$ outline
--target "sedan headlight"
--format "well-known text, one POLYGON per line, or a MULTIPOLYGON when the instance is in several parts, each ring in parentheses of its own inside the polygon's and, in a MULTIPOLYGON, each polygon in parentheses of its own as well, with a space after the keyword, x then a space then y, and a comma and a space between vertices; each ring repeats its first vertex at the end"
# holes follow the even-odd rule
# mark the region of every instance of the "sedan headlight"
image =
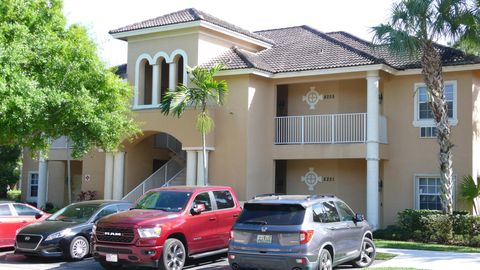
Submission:
POLYGON ((55 239, 64 237, 73 235, 73 231, 72 233, 71 229, 67 229, 54 233, 50 234, 45 240, 46 241, 54 240, 55 239))
POLYGON ((160 237, 161 233, 161 227, 154 227, 152 228, 138 228, 138 233, 141 239, 142 238, 155 238, 160 237))

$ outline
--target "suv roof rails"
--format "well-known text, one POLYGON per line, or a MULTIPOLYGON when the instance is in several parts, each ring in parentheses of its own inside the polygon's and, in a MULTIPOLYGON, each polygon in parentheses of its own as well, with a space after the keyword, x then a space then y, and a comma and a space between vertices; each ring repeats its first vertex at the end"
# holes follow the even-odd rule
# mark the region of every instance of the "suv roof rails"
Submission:
POLYGON ((306 198, 308 200, 314 199, 325 198, 336 198, 336 196, 332 194, 314 194, 316 195, 311 195, 306 198))
POLYGON ((268 193, 266 194, 262 194, 256 195, 251 199, 255 199, 263 197, 269 197, 278 196, 278 197, 286 194, 280 193, 268 193))

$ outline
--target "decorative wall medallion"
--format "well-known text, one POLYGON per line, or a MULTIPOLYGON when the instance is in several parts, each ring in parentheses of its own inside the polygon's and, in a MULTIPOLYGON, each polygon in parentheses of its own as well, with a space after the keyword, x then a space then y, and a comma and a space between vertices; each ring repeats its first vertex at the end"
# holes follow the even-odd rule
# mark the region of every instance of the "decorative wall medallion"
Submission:
POLYGON ((305 183, 308 187, 310 191, 313 191, 315 186, 320 182, 322 181, 322 177, 317 175, 314 171, 314 168, 309 168, 309 170, 305 175, 301 177, 301 181, 305 183))
POLYGON ((310 87, 310 90, 305 96, 304 95, 302 100, 306 102, 311 110, 315 109, 316 104, 321 100, 323 100, 323 95, 319 94, 315 89, 315 87, 310 87))

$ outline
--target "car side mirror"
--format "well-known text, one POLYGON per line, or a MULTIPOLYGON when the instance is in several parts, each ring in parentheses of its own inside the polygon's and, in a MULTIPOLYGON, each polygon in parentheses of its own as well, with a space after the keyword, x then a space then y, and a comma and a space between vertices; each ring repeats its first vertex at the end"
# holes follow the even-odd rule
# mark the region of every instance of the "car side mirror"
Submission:
POLYGON ((196 203, 196 207, 195 205, 191 210, 192 215, 197 215, 206 210, 205 205, 205 204, 198 203, 197 205, 196 203))
POLYGON ((353 217, 353 221, 356 223, 357 222, 361 222, 365 220, 364 215, 360 213, 356 213, 354 219, 353 217))
POLYGON ((43 213, 38 213, 35 215, 35 219, 40 219, 43 215, 43 213))

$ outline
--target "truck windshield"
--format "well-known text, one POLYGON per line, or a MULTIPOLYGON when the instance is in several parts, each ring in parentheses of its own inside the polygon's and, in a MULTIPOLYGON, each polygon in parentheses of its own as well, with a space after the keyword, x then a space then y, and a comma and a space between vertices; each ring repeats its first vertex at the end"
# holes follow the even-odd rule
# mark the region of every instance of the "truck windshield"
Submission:
POLYGON ((188 201, 191 196, 191 192, 171 191, 151 191, 146 194, 139 199, 132 209, 146 209, 161 210, 169 212, 178 212, 182 211, 185 207, 188 201))
POLYGON ((302 224, 304 218, 305 210, 303 206, 295 204, 267 204, 249 203, 244 204, 244 209, 240 217, 238 218, 237 223, 251 224, 262 225, 298 225, 302 224))

